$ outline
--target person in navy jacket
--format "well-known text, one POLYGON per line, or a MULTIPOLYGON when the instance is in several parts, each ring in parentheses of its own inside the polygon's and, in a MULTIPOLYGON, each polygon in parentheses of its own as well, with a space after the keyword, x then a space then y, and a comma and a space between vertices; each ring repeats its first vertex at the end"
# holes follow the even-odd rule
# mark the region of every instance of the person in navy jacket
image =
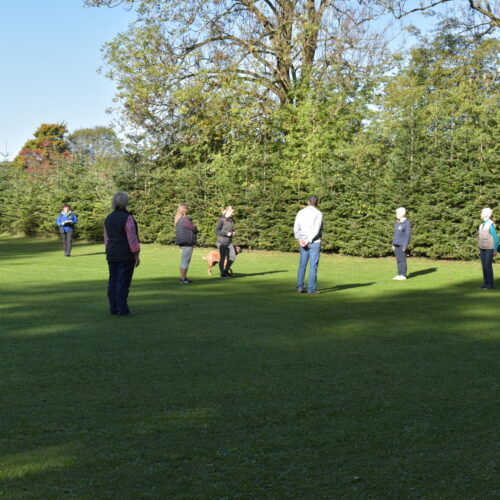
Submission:
POLYGON ((59 228, 63 243, 64 254, 66 257, 70 257, 72 246, 72 242, 74 234, 74 227, 77 223, 77 219, 76 215, 72 212, 69 205, 63 204, 62 210, 57 219, 56 223, 59 228))
POLYGON ((394 227, 394 233, 392 247, 396 257, 397 263, 397 270, 398 274, 392 279, 396 280, 407 280, 407 275, 406 252, 409 243, 411 231, 411 226, 410 222, 406 217, 406 209, 403 207, 399 207, 396 211, 396 215, 397 221, 394 227))

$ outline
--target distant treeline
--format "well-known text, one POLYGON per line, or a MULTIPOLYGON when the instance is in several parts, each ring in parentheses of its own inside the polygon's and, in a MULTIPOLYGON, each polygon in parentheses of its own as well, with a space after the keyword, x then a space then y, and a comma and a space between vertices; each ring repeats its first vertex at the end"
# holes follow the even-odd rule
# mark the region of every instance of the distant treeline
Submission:
POLYGON ((435 258, 468 259, 477 257, 476 235, 481 207, 491 206, 500 220, 499 113, 499 83, 496 63, 500 44, 495 40, 472 40, 446 32, 412 50, 409 56, 394 63, 391 76, 345 86, 327 80, 310 95, 263 113, 257 103, 235 98, 234 93, 213 93, 208 101, 201 91, 189 94, 190 109, 163 143, 147 140, 149 135, 130 137, 126 145, 121 144, 109 128, 83 129, 67 136, 66 130, 38 130, 39 144, 31 141, 15 161, 0 164, 0 221, 3 232, 31 234, 55 234, 55 221, 62 202, 69 202, 79 218, 77 234, 80 239, 102 240, 102 227, 114 191, 121 188, 130 194, 131 210, 137 217, 142 242, 174 243, 173 217, 177 203, 189 203, 194 222, 200 227, 199 245, 214 246, 216 219, 226 204, 234 204, 238 245, 258 249, 295 250, 292 228, 295 214, 311 194, 318 195, 324 216, 324 250, 349 255, 376 257, 389 255, 395 208, 405 206, 414 228, 410 248, 413 254, 435 258), (51 141, 62 140, 68 145, 50 153, 51 141))

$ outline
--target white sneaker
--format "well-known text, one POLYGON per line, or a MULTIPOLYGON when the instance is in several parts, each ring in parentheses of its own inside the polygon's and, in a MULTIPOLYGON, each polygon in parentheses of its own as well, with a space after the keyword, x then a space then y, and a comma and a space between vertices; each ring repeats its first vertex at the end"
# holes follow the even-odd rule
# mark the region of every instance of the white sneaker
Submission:
POLYGON ((406 277, 402 275, 399 275, 393 278, 395 280, 404 280, 408 279, 406 277))
POLYGON ((393 280, 400 280, 400 276, 398 275, 394 277, 393 280))

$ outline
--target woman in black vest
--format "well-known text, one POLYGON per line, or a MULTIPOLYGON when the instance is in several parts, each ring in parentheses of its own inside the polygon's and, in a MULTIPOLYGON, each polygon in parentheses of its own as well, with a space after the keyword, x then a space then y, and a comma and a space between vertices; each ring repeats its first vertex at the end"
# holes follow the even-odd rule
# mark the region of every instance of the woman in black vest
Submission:
POLYGON ((174 224, 176 229, 176 238, 175 243, 180 246, 181 252, 180 277, 180 284, 188 284, 193 282, 187 279, 187 274, 188 268, 192 255, 194 246, 196 242, 196 233, 199 231, 188 216, 189 208, 187 204, 182 203, 178 206, 174 220, 174 224))
POLYGON ((140 260, 139 255, 140 249, 137 224, 134 218, 127 210, 129 200, 128 193, 118 192, 114 196, 112 202, 113 212, 106 217, 104 227, 104 238, 109 269, 108 294, 110 313, 114 315, 125 316, 133 315, 128 306, 127 301, 129 290, 135 267, 139 266, 140 260))

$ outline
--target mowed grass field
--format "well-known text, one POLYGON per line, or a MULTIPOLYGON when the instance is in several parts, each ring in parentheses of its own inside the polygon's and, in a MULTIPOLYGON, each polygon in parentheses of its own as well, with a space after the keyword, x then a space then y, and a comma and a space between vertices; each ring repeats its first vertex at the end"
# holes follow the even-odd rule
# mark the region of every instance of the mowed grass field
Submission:
POLYGON ((189 274, 194 283, 188 286, 178 284, 179 251, 176 247, 144 246, 128 300, 135 317, 113 317, 108 314, 106 294, 107 267, 102 245, 76 242, 71 259, 63 257, 60 241, 2 237, 0 241, 0 382, 1 386, 0 445, 0 499, 38 499, 303 498, 314 499, 490 499, 499 497, 498 464, 500 292, 477 290, 481 282, 480 263, 409 260, 410 280, 394 282, 394 259, 373 260, 321 255, 318 285, 322 295, 300 295, 294 292, 298 255, 273 252, 243 252, 234 264, 235 278, 229 281, 207 276, 204 248, 195 250, 189 274))

